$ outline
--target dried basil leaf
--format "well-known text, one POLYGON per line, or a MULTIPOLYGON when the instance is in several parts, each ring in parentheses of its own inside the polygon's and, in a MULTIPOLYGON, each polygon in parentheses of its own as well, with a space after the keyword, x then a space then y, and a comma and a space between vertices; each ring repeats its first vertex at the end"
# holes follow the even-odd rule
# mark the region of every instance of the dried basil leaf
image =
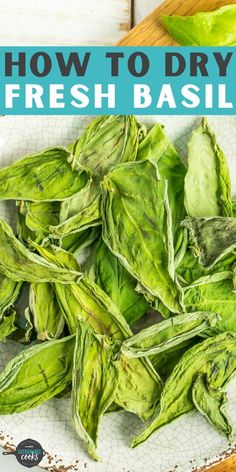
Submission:
POLYGON ((195 406, 199 412, 203 414, 206 418, 218 431, 222 433, 228 437, 231 437, 233 432, 230 422, 229 418, 226 411, 227 401, 227 396, 226 392, 222 389, 213 387, 209 383, 206 375, 202 374, 197 376, 197 378, 193 385, 192 390, 192 398, 195 406))
POLYGON ((236 333, 224 333, 217 336, 210 338, 191 348, 183 355, 166 382, 161 396, 159 412, 149 425, 147 426, 141 434, 132 441, 132 448, 146 440, 152 433, 171 421, 196 407, 201 411, 218 430, 229 437, 231 436, 232 428, 224 412, 225 398, 218 398, 223 388, 224 389, 231 378, 235 375, 236 367, 236 333), (204 393, 202 387, 202 383, 197 380, 200 376, 204 376, 207 387, 204 393), (197 401, 203 392, 204 397, 201 402, 197 401), (192 395, 194 390, 195 404, 192 395), (218 395, 213 394, 217 389, 218 395), (212 409, 212 403, 214 406, 214 412, 212 409), (200 392, 196 393, 200 387, 200 392), (221 415, 221 421, 218 420, 221 415))
POLYGON ((163 128, 160 124, 155 124, 145 138, 139 145, 137 159, 140 160, 149 160, 157 163, 159 172, 161 177, 168 180, 168 195, 172 218, 172 224, 175 247, 177 251, 179 243, 178 239, 181 231, 180 224, 186 214, 184 203, 184 181, 187 170, 179 154, 169 140, 163 128))
POLYGON ((48 230, 49 235, 51 239, 60 239, 64 236, 84 231, 84 230, 101 225, 100 206, 100 197, 97 197, 91 204, 91 205, 83 209, 75 215, 63 222, 56 226, 49 225, 48 230))
POLYGON ((34 328, 37 334, 37 340, 43 341, 53 339, 57 339, 62 334, 64 326, 64 318, 59 307, 56 296, 55 291, 51 283, 33 283, 30 285, 29 300, 29 307, 31 312, 33 316, 33 322, 34 328))
MULTIPOLYGON (((63 284, 55 283, 55 288, 59 303, 66 322, 71 333, 75 333, 77 329, 78 320, 85 321, 98 333, 111 337, 115 342, 130 337, 132 333, 129 326, 120 312, 107 295, 102 291, 100 287, 87 277, 83 276, 77 284, 68 285, 65 291, 63 284)), ((116 392, 115 402, 123 408, 136 414, 143 420, 151 416, 155 410, 163 386, 160 377, 155 371, 148 359, 129 359, 125 356, 121 356, 119 367, 120 379, 116 392)), ((45 248, 38 246, 38 251, 51 261, 52 260, 60 266, 66 267, 71 267, 70 263, 66 258, 67 253, 59 250, 52 252, 45 248)))
POLYGON ((88 168, 94 176, 102 178, 114 166, 120 162, 132 161, 136 158, 137 150, 140 139, 140 125, 134 116, 130 115, 112 115, 108 116, 99 116, 94 119, 86 129, 80 139, 73 144, 70 149, 81 167, 88 168))
POLYGON ((234 197, 232 201, 233 216, 236 217, 236 198, 234 197))
POLYGON ((224 257, 228 255, 234 251, 236 247, 236 218, 213 217, 211 218, 188 218, 184 220, 183 225, 188 229, 189 233, 191 247, 200 264, 207 268, 211 268, 224 257))
POLYGON ((32 253, 21 244, 14 235, 12 230, 8 224, 1 220, 0 221, 0 268, 1 272, 14 281, 43 282, 50 282, 57 281, 61 283, 69 283, 78 279, 81 275, 80 273, 74 270, 68 270, 55 266, 36 254, 32 253))
POLYGON ((17 327, 15 325, 16 317, 16 313, 15 311, 11 309, 11 310, 3 315, 0 319, 0 342, 5 341, 6 338, 15 331, 17 330, 17 327))
POLYGON ((53 397, 64 390, 71 382, 72 375, 73 353, 75 341, 75 336, 70 336, 62 339, 51 341, 32 346, 26 349, 19 354, 8 363, 0 375, 0 414, 11 414, 21 412, 35 407, 53 397))
POLYGON ((185 179, 185 205, 188 215, 193 217, 232 216, 232 203, 230 177, 226 159, 222 151, 216 141, 216 137, 212 132, 205 118, 204 118, 198 128, 192 132, 188 145, 188 170, 185 179))
POLYGON ((33 317, 29 307, 27 307, 24 312, 24 334, 23 339, 21 336, 20 342, 25 343, 31 342, 32 338, 34 334, 34 330, 33 317))
POLYGON ((75 164, 74 157, 66 148, 58 147, 49 149, 41 153, 26 157, 10 166, 0 170, 0 199, 11 200, 26 200, 35 202, 40 201, 62 201, 78 193, 86 184, 88 178, 86 171, 75 164))
POLYGON ((37 237, 36 233, 32 231, 27 227, 25 219, 25 214, 26 202, 22 201, 20 202, 16 202, 17 208, 16 232, 18 240, 25 245, 29 244, 28 243, 28 239, 30 238, 32 240, 37 239, 37 237))
POLYGON ((151 417, 156 411, 160 398, 161 392, 163 388, 163 383, 159 375, 155 370, 151 363, 147 358, 139 359, 130 359, 121 354, 119 357, 119 362, 117 366, 119 370, 119 381, 115 393, 115 403, 117 404, 125 410, 135 414, 143 421, 144 421, 151 417))
POLYGON ((216 263, 214 267, 209 269, 204 267, 200 264, 199 265, 198 259, 194 256, 192 251, 188 248, 181 263, 177 269, 178 276, 181 283, 184 288, 189 285, 197 285, 206 282, 213 281, 217 281, 223 280, 226 278, 232 278, 233 274, 233 266, 235 263, 235 254, 229 254, 228 256, 216 263))
POLYGON ((139 282, 139 290, 151 301, 160 300, 171 312, 176 313, 182 312, 181 290, 176 280, 174 264, 174 253, 172 231, 171 216, 168 199, 167 182, 159 178, 156 165, 148 161, 138 161, 140 162, 122 164, 113 169, 103 182, 103 203, 102 207, 103 219, 103 240, 120 262, 139 282))
POLYGON ((1 274, 0 275, 0 321, 2 316, 11 306, 12 306, 17 299, 18 298, 22 283, 18 282, 16 282, 1 274))
MULTIPOLYGON (((91 206, 101 193, 100 182, 110 169, 121 162, 132 161, 136 159, 138 146, 140 139, 140 126, 135 117, 133 116, 117 115, 119 116, 100 116, 94 119, 84 132, 80 139, 69 148, 73 153, 79 166, 87 169, 91 173, 91 177, 83 191, 74 198, 62 204, 61 211, 60 222, 62 223, 68 220, 68 231, 72 225, 74 231, 76 230, 76 217, 83 211, 91 206)), ((96 210, 94 214, 95 222, 100 217, 96 210)), ((64 223, 63 230, 65 235, 67 223, 64 223)), ((89 209, 90 213, 90 220, 92 224, 92 213, 89 209)), ((78 224, 81 224, 79 219, 78 224)))
POLYGON ((24 236, 22 239, 27 242, 29 238, 39 243, 49 236, 50 231, 48 226, 58 224, 59 220, 60 206, 60 202, 21 202, 20 207, 20 211, 24 216, 24 223, 26 228, 28 228, 24 230, 24 236))
POLYGON ((99 238, 100 232, 100 227, 95 227, 89 228, 78 233, 75 233, 67 235, 66 236, 61 238, 61 248, 72 253, 76 255, 80 255, 85 249, 91 245, 99 238))
POLYGON ((220 320, 215 327, 212 327, 203 334, 212 336, 221 332, 231 331, 236 332, 236 299, 232 277, 229 276, 223 279, 223 278, 218 281, 212 278, 200 280, 196 283, 185 288, 184 293, 184 300, 187 311, 211 311, 218 314, 220 316, 220 320))
POLYGON ((89 258, 84 265, 83 269, 90 279, 92 279, 110 298, 120 311, 128 323, 130 325, 142 317, 149 308, 149 305, 142 294, 136 291, 137 281, 126 270, 120 263, 117 257, 115 257, 101 239, 94 245, 89 258))
POLYGON ((137 334, 126 340, 122 344, 122 350, 125 355, 130 358, 137 358, 147 356, 156 355, 177 346, 187 340, 199 335, 211 327, 214 327, 219 321, 219 316, 214 313, 208 312, 196 312, 178 316, 155 324, 141 331, 137 334))
POLYGON ((80 321, 77 329, 72 378, 72 417, 75 428, 80 438, 86 443, 89 454, 96 460, 99 459, 96 452, 97 444, 98 429, 102 416, 114 400, 115 393, 118 382, 118 371, 113 360, 114 354, 114 347, 107 337, 96 334, 93 330, 87 323, 80 321))
POLYGON ((196 337, 195 337, 183 342, 172 348, 157 354, 158 355, 150 356, 149 358, 156 371, 158 372, 164 382, 166 381, 181 358, 184 353, 191 347, 195 345, 203 339, 196 337))

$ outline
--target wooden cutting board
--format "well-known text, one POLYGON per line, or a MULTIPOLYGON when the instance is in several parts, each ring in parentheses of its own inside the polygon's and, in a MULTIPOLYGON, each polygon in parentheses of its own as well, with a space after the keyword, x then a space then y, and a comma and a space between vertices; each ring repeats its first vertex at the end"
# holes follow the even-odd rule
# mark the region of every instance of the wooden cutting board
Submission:
MULTIPOLYGON (((161 19, 161 14, 174 15, 172 14, 185 15, 191 15, 200 11, 211 11, 227 4, 236 4, 236 0, 166 0, 139 24, 135 27, 119 41, 118 45, 127 46, 173 46, 177 44, 170 36, 163 26, 161 19)), ((224 456, 223 454, 220 462, 210 467, 204 466, 200 468, 199 472, 236 472, 236 454, 224 461, 224 456)), ((225 456, 228 457, 228 452, 225 456)), ((197 469, 193 472, 198 472, 197 469)))

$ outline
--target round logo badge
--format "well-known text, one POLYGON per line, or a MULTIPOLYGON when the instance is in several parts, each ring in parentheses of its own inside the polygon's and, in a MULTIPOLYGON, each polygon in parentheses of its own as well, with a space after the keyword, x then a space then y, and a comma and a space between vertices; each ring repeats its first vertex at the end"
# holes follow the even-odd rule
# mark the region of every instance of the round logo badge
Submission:
POLYGON ((42 447, 38 442, 34 440, 29 438, 19 443, 17 447, 16 446, 15 454, 17 461, 23 466, 30 468, 35 466, 39 464, 45 454, 45 452, 42 447))

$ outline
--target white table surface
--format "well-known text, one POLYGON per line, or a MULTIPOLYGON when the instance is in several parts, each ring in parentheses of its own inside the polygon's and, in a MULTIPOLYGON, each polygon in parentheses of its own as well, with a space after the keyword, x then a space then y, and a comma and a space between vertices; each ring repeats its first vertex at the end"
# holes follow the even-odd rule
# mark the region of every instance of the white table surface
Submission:
MULTIPOLYGON (((130 0, 66 0, 41 0, 37 2, 30 0, 0 0, 0 14, 1 20, 0 45, 78 45, 87 44, 92 45, 113 44, 129 30, 131 19, 130 0)), ((150 12, 162 2, 162 0, 134 0, 134 24, 138 23, 150 12)), ((26 468, 18 464, 14 456, 2 456, 0 447, 0 472, 23 472, 26 468)), ((43 470, 35 466, 32 470, 39 472, 43 470)))

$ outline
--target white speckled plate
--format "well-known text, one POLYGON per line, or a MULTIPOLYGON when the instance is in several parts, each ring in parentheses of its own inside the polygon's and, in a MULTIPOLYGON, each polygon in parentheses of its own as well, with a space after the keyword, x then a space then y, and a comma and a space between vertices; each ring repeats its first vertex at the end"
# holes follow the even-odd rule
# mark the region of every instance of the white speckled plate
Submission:
MULTIPOLYGON (((144 444, 133 450, 128 447, 131 438, 140 428, 139 422, 134 415, 125 413, 115 413, 106 415, 102 422, 99 437, 99 452, 103 462, 95 463, 87 456, 79 439, 75 436, 70 419, 70 401, 66 399, 53 399, 43 405, 24 413, 0 417, 0 445, 16 445, 21 441, 30 437, 40 442, 47 453, 40 465, 55 470, 65 471, 69 469, 87 472, 189 472, 214 461, 221 455, 229 453, 236 445, 228 443, 226 439, 215 431, 199 413, 193 412, 184 416, 158 431, 144 444)), ((0 165, 3 166, 28 153, 34 152, 53 145, 67 145, 78 137, 90 118, 78 117, 2 117, 0 121, 0 165)), ((220 117, 208 118, 217 134, 220 143, 228 158, 235 193, 236 187, 236 117, 220 117)), ((191 129, 200 119, 195 117, 163 117, 139 117, 148 124, 159 120, 166 125, 167 131, 172 140, 185 156, 187 138, 191 129)), ((232 382, 229 387, 229 401, 228 410, 236 427, 236 382, 232 382)), ((16 346, 8 343, 0 345, 0 369, 16 351, 16 346)), ((1 204, 0 216, 10 218, 15 206, 9 204, 1 204)))

